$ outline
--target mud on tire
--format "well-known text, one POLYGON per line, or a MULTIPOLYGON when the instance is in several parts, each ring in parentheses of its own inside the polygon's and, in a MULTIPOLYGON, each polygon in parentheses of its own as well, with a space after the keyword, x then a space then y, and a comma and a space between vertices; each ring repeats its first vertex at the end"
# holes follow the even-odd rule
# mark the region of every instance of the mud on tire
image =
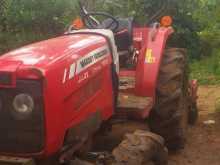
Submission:
POLYGON ((187 61, 186 52, 184 49, 172 48, 166 50, 163 57, 159 74, 156 92, 156 103, 154 108, 150 116, 150 121, 149 121, 152 131, 160 135, 165 138, 166 144, 170 150, 171 149, 176 150, 184 147, 186 139, 186 132, 188 121, 188 110, 187 106, 188 86, 187 61))
POLYGON ((164 139, 158 135, 152 133, 147 131, 138 130, 134 132, 136 133, 131 134, 127 134, 125 138, 119 146, 113 150, 113 154, 115 161, 111 164, 114 165, 148 165, 152 164, 161 165, 167 165, 168 151, 165 147, 164 144, 164 139))

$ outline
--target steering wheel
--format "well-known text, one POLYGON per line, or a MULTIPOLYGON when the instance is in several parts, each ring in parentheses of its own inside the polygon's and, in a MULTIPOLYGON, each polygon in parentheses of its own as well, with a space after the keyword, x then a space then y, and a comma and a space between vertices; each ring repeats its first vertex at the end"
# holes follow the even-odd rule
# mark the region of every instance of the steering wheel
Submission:
POLYGON ((107 13, 101 12, 87 12, 82 15, 82 18, 86 26, 91 29, 109 29, 113 31, 114 32, 116 32, 119 26, 119 22, 116 18, 111 15, 107 13), (101 21, 94 17, 97 17, 95 16, 100 16, 107 19, 104 19, 104 21, 101 21))

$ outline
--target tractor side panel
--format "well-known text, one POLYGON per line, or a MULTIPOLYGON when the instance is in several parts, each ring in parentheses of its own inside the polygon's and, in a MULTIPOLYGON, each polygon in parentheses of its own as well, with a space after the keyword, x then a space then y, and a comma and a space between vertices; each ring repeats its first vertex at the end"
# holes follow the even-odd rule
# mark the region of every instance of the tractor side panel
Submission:
POLYGON ((91 118, 94 114, 101 117, 97 120, 104 121, 110 118, 113 113, 113 102, 112 79, 111 81, 112 73, 111 69, 112 57, 107 42, 103 42, 92 46, 79 52, 80 58, 73 60, 74 54, 66 57, 66 60, 62 60, 62 62, 51 70, 52 73, 45 73, 47 78, 45 85, 45 109, 47 110, 45 116, 47 116, 46 121, 46 143, 44 155, 50 155, 58 151, 63 145, 65 136, 69 129, 76 127, 91 118))
POLYGON ((166 28, 160 27, 162 28, 139 28, 135 29, 134 34, 134 43, 136 43, 135 47, 139 47, 139 51, 140 53, 136 70, 136 93, 141 96, 151 97, 155 97, 155 95, 157 80, 160 66, 166 44, 166 42, 169 36, 173 31, 173 29, 171 28, 166 28))

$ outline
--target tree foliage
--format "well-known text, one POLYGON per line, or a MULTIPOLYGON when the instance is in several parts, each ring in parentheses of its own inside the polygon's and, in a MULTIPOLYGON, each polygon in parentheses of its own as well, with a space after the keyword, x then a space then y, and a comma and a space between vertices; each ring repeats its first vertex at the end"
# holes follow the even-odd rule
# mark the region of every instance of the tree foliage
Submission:
MULTIPOLYGON (((31 42, 36 41, 58 35, 62 33, 67 25, 72 21, 74 17, 78 15, 78 4, 77 0, 42 0, 44 1, 36 0, 1 0, 0 3, 0 52, 3 52, 31 42)), ((218 12, 220 9, 220 2, 216 0, 168 0, 166 11, 163 11, 164 15, 171 15, 174 19, 174 27, 176 32, 170 43, 178 43, 178 47, 187 47, 192 57, 200 57, 202 54, 201 48, 206 46, 210 48, 214 45, 217 46, 220 42, 216 41, 215 36, 220 33, 219 29, 220 23, 220 13, 218 12)), ((131 17, 135 17, 140 24, 144 24, 150 20, 150 17, 154 16, 159 10, 165 0, 89 0, 81 0, 87 3, 88 10, 106 11, 116 16, 131 17)), ((159 21, 159 17, 153 21, 159 21)))
POLYGON ((72 19, 72 16, 76 14, 71 6, 75 6, 76 1, 62 0, 46 0, 42 1, 36 0, 3 0, 0 5, 1 5, 0 12, 1 10, 0 21, 1 19, 0 32, 0 51, 3 51, 15 48, 22 45, 35 41, 47 38, 62 33, 64 28, 68 21, 72 19))

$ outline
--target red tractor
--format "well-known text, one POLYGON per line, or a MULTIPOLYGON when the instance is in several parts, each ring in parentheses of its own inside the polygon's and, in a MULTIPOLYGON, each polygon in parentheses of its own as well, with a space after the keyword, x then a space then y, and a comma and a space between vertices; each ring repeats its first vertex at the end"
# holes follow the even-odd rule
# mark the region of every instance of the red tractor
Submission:
POLYGON ((174 31, 171 25, 170 17, 164 17, 162 25, 158 23, 152 23, 148 26, 142 27, 136 27, 132 19, 116 18, 107 13, 97 12, 89 12, 81 4, 81 17, 86 28, 77 30, 74 24, 65 34, 59 37, 26 46, 0 56, 0 153, 0 163, 29 163, 36 160, 40 163, 45 159, 50 160, 49 157, 56 155, 62 163, 68 162, 75 153, 79 152, 98 131, 107 129, 117 119, 130 119, 148 123, 152 132, 138 131, 131 135, 113 152, 115 163, 134 164, 143 163, 144 160, 136 159, 128 156, 124 159, 131 146, 123 150, 123 144, 130 142, 135 138, 139 138, 138 146, 142 148, 140 152, 153 150, 153 155, 147 155, 148 159, 153 160, 162 165, 166 164, 166 160, 154 160, 157 156, 166 153, 163 140, 169 149, 178 149, 184 146, 188 121, 188 116, 196 103, 196 82, 190 83, 187 76, 187 58, 185 49, 169 48, 167 44, 170 37, 174 31), (103 21, 98 20, 99 16, 106 17, 103 21), (150 141, 151 145, 146 145, 145 141, 150 141))

